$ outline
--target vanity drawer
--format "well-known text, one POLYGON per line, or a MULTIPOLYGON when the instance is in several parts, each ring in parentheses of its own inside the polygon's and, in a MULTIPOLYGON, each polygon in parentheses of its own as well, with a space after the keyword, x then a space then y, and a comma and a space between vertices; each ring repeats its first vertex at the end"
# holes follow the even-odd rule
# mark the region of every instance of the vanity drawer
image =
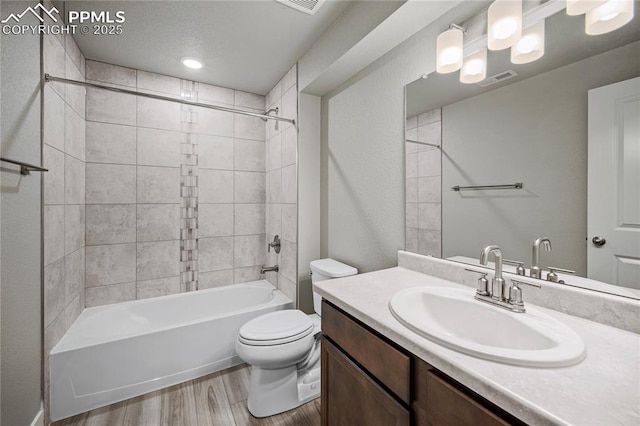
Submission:
POLYGON ((414 370, 414 388, 415 400, 412 405, 414 413, 416 426, 453 426, 466 425, 483 426, 518 425, 522 423, 515 419, 506 420, 495 411, 473 397, 439 375, 433 367, 416 358, 414 370))
POLYGON ((324 300, 322 307, 322 332, 346 352, 359 364, 403 401, 410 405, 411 399, 410 387, 411 383, 411 358, 381 338, 358 323, 352 318, 324 300))

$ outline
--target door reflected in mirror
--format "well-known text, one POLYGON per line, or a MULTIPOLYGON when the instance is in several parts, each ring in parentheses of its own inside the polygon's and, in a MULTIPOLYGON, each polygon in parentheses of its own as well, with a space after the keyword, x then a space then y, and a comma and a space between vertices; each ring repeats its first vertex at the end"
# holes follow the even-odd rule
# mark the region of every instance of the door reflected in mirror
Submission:
POLYGON ((556 269, 559 279, 569 284, 631 297, 640 297, 640 43, 640 21, 637 17, 628 25, 609 34, 596 37, 585 35, 582 22, 562 11, 546 20, 546 55, 534 63, 519 65, 510 63, 509 50, 489 52, 487 76, 491 76, 510 71, 512 76, 487 87, 459 83, 457 74, 431 74, 406 86, 406 251, 477 264, 482 247, 493 244, 500 245, 506 258, 523 262, 528 273, 534 261, 533 246, 535 240, 544 237, 550 239, 550 251, 540 250, 541 279, 556 278, 549 268, 556 269), (610 284, 593 282, 584 277, 610 284), (575 271, 575 275, 560 270, 575 271))

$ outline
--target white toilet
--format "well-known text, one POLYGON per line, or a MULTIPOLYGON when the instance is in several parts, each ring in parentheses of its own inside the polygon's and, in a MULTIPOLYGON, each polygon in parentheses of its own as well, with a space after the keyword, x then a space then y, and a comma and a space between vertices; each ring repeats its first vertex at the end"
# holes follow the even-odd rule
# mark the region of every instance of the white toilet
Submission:
MULTIPOLYGON (((250 320, 241 327, 236 345, 236 352, 241 359, 252 366, 248 405, 249 412, 256 417, 267 417, 295 408, 319 396, 320 392, 320 375, 321 297, 314 292, 313 297, 315 314, 308 315, 299 310, 288 310, 272 312, 250 320)), ((323 259, 310 262, 313 282, 349 276, 357 274, 357 269, 332 259, 323 259)))

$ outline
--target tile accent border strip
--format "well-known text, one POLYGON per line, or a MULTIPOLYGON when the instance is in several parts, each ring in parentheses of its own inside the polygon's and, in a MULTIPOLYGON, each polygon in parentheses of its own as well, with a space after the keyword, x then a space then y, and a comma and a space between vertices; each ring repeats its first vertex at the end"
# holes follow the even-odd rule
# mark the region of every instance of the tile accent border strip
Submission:
MULTIPOLYGON (((181 193, 180 260, 180 269, 181 291, 194 291, 198 289, 198 203, 198 167, 197 142, 195 133, 197 126, 197 113, 194 107, 187 105, 181 105, 181 119, 183 135, 183 141, 181 145, 180 188, 181 193)), ((185 80, 181 80, 181 97, 188 100, 198 102, 197 83, 185 80)))

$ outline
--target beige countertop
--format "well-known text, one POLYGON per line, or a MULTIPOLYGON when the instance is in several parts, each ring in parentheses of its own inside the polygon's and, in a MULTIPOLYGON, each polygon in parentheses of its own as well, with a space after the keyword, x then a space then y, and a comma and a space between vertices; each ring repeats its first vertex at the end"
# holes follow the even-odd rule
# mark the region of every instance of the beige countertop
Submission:
POLYGON ((527 304, 565 323, 581 336, 585 343, 587 352, 585 360, 574 366, 558 368, 533 368, 507 365, 481 359, 449 349, 418 335, 401 324, 390 312, 387 304, 394 294, 403 289, 420 286, 448 286, 473 290, 460 284, 400 267, 343 278, 315 283, 313 288, 326 299, 420 358, 525 422, 536 425, 559 424, 588 425, 640 425, 640 335, 627 331, 531 304, 527 304))

